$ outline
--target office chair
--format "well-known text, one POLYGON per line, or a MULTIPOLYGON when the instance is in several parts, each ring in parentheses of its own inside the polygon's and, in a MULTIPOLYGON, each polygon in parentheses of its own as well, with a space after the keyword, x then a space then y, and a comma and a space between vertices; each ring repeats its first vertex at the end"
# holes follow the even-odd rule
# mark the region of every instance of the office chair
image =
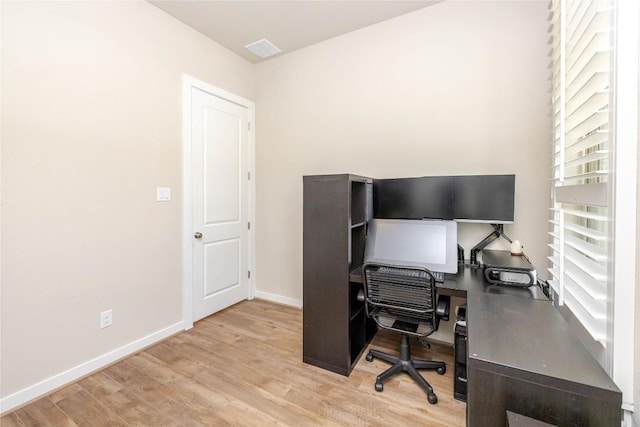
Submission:
MULTIPOLYGON (((402 371, 407 372, 427 394, 429 403, 433 404, 437 403, 437 397, 431 386, 417 370, 424 369, 434 369, 442 376, 446 371, 446 363, 439 361, 429 361, 410 357, 409 336, 425 337, 437 330, 439 320, 436 315, 435 290, 435 280, 431 272, 425 268, 366 263, 363 267, 365 306, 367 315, 375 321, 379 327, 401 333, 400 352, 398 356, 371 349, 365 357, 370 363, 374 357, 394 364, 376 377, 375 391, 382 392, 384 380, 402 371)), ((442 306, 443 318, 448 314, 446 308, 442 306)))

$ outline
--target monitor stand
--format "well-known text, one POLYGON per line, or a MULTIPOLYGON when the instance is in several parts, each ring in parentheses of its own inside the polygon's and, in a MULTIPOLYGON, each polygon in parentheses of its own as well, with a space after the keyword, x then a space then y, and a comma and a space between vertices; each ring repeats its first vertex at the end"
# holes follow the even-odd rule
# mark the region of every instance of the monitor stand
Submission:
POLYGON ((471 249, 470 258, 470 267, 479 267, 480 265, 477 260, 477 254, 495 240, 501 237, 505 238, 510 244, 512 241, 504 232, 504 228, 503 224, 491 224, 494 229, 494 231, 486 237, 480 242, 471 249))

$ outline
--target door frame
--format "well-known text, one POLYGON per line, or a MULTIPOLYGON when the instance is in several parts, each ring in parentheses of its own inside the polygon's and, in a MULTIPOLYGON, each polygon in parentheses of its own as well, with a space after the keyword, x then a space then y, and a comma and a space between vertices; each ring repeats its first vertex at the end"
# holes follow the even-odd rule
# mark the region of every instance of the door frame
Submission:
POLYGON ((185 74, 183 74, 183 105, 182 194, 182 274, 183 316, 184 329, 190 329, 193 325, 194 312, 193 307, 193 256, 192 237, 193 223, 192 216, 193 210, 192 183, 191 116, 191 88, 196 88, 219 98, 247 108, 249 125, 248 136, 248 168, 250 176, 248 184, 248 217, 251 227, 248 231, 248 264, 251 275, 248 280, 248 292, 247 299, 253 299, 255 295, 256 284, 255 271, 255 102, 246 99, 185 74))

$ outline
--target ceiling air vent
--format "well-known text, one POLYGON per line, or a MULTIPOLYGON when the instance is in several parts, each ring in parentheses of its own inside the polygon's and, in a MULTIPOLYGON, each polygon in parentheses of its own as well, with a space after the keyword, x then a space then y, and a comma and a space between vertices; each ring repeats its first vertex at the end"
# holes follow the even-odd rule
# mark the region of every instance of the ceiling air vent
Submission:
POLYGON ((245 49, 246 48, 261 58, 265 58, 270 56, 281 52, 281 50, 269 41, 266 39, 261 39, 261 40, 245 45, 245 49))

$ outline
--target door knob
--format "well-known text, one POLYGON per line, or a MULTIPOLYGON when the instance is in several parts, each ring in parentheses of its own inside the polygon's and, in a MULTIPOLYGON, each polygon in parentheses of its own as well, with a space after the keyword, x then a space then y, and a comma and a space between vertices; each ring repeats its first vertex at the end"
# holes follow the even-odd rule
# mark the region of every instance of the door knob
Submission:
POLYGON ((201 239, 203 235, 202 234, 201 232, 196 232, 194 235, 195 238, 197 239, 201 239))

